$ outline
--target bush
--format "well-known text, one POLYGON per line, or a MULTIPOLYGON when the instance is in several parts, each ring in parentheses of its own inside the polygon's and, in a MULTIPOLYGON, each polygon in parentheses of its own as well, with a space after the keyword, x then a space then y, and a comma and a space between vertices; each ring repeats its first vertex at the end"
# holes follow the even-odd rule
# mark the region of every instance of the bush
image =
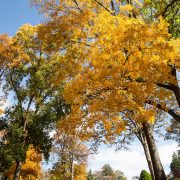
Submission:
POLYGON ((151 176, 146 170, 142 170, 140 176, 140 180, 152 180, 151 176))

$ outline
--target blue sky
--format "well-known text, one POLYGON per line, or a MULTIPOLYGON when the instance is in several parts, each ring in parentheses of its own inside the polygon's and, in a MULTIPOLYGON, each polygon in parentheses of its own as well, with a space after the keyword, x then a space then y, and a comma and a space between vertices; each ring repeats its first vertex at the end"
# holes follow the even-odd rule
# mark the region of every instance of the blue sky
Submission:
MULTIPOLYGON (((118 169, 123 171, 128 178, 130 180, 133 175, 139 175, 142 169, 147 169, 147 165, 145 159, 142 147, 136 140, 131 147, 131 151, 119 151, 115 153, 114 149, 109 149, 104 146, 100 147, 100 153, 96 155, 91 156, 89 159, 89 169, 96 170, 100 170, 103 165, 109 163, 114 169, 118 169)), ((42 21, 42 17, 38 13, 36 9, 29 6, 29 0, 2 0, 0 8, 0 24, 1 22, 0 30, 0 34, 5 33, 9 34, 11 36, 15 34, 18 28, 24 24, 29 23, 35 25, 42 21)), ((158 143, 158 147, 163 164, 167 173, 169 173, 169 165, 171 161, 172 152, 176 149, 178 143, 172 142, 166 142, 161 143, 161 142, 158 143)))
POLYGON ((0 34, 5 33, 9 34, 10 35, 14 35, 19 27, 23 25, 24 24, 29 23, 33 25, 35 25, 41 22, 42 18, 38 13, 38 12, 34 7, 32 8, 30 7, 29 2, 28 0, 3 0, 2 2, 1 0, 0 13, 0 34))

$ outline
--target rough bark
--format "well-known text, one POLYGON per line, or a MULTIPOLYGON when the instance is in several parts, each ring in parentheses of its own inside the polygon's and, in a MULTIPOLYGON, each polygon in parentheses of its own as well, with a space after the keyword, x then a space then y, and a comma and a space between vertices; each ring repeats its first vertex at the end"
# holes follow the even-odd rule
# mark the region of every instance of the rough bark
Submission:
POLYGON ((147 141, 144 135, 143 134, 141 139, 143 140, 141 142, 143 147, 146 158, 150 172, 152 179, 153 180, 155 180, 154 172, 153 165, 152 163, 150 154, 148 146, 147 141))
POLYGON ((153 166, 154 172, 155 180, 167 180, 162 164, 160 158, 156 145, 155 140, 153 136, 152 128, 150 124, 145 122, 143 125, 143 128, 147 142, 149 151, 151 158, 153 166))
POLYGON ((152 180, 155 180, 154 173, 154 171, 151 158, 147 142, 142 126, 135 122, 131 119, 130 120, 131 124, 129 124, 130 129, 136 129, 134 133, 135 133, 136 136, 140 142, 143 147, 145 155, 149 169, 149 170, 151 174, 152 180))
POLYGON ((19 180, 20 176, 20 174, 22 166, 22 162, 18 160, 16 160, 16 168, 14 173, 13 180, 19 180))
POLYGON ((151 174, 152 180, 155 180, 154 173, 154 171, 151 158, 148 145, 147 142, 144 131, 141 124, 139 124, 135 122, 131 119, 129 119, 131 123, 130 122, 129 126, 131 130, 133 129, 137 129, 134 132, 136 136, 140 142, 143 147, 146 159, 148 164, 149 170, 151 174))

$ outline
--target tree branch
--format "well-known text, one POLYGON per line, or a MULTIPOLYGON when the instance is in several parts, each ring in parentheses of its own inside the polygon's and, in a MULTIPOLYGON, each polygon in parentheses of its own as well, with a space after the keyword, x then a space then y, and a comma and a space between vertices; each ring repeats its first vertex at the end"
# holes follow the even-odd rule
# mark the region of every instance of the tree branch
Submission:
POLYGON ((158 16, 162 15, 161 16, 165 17, 165 15, 169 8, 174 5, 174 3, 178 2, 180 0, 173 0, 168 4, 167 5, 164 9, 164 11, 158 16))
POLYGON ((96 0, 94 0, 95 2, 107 11, 112 15, 114 16, 114 14, 106 7, 100 2, 96 0))
POLYGON ((76 5, 78 9, 81 13, 84 13, 79 6, 78 2, 76 0, 72 0, 76 5))
POLYGON ((21 98, 20 98, 18 90, 15 84, 14 84, 11 71, 9 71, 10 78, 10 82, 14 90, 17 97, 17 99, 20 104, 21 111, 22 115, 22 120, 23 118, 23 110, 21 98))
POLYGON ((166 112, 170 115, 177 121, 180 123, 180 115, 178 115, 178 114, 174 112, 175 111, 165 106, 162 106, 161 104, 153 102, 149 100, 147 101, 146 102, 146 103, 154 106, 157 108, 166 112))
POLYGON ((32 102, 34 97, 34 96, 33 94, 30 98, 27 108, 26 112, 28 112, 32 102))
POLYGON ((169 84, 165 84, 157 83, 157 86, 162 87, 169 90, 173 91, 173 85, 169 84))

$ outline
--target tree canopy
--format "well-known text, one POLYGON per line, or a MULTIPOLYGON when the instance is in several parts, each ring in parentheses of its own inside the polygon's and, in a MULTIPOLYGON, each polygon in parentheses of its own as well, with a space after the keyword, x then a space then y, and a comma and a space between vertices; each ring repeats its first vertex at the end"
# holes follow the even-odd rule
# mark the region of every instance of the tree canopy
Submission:
MULTIPOLYGON (((55 149, 59 158, 52 171, 51 179, 86 179, 86 163, 89 150, 83 142, 93 142, 96 148, 101 142, 108 144, 115 144, 120 137, 123 143, 129 142, 134 135, 138 138, 143 146, 151 174, 152 179, 165 180, 166 176, 160 159, 153 132, 160 111, 172 116, 172 122, 167 131, 166 137, 179 141, 178 134, 180 119, 179 109, 180 105, 180 89, 178 76, 180 68, 179 10, 180 6, 179 0, 148 1, 126 0, 119 1, 111 0, 31 0, 32 5, 36 6, 40 12, 46 16, 45 22, 35 26, 28 24, 22 25, 14 36, 10 37, 4 34, 0 35, 0 77, 2 96, 2 100, 10 99, 11 103, 4 111, 0 108, 0 129, 2 133, 0 143, 0 172, 4 175, 13 165, 14 169, 13 180, 17 180, 21 177, 36 178, 40 173, 39 162, 42 156, 47 161, 50 153, 55 149), (33 158, 38 158, 38 163, 33 165, 33 158), (37 171, 33 170, 37 164, 37 171), (55 132, 55 137, 50 135, 55 132)), ((109 165, 104 165, 102 172, 103 176, 114 178, 115 173, 109 165)), ((174 153, 170 169, 174 172, 177 165, 177 158, 174 153)), ((150 178, 145 171, 141 171, 141 178, 150 178)), ((90 174, 89 178, 95 178, 90 174)))

